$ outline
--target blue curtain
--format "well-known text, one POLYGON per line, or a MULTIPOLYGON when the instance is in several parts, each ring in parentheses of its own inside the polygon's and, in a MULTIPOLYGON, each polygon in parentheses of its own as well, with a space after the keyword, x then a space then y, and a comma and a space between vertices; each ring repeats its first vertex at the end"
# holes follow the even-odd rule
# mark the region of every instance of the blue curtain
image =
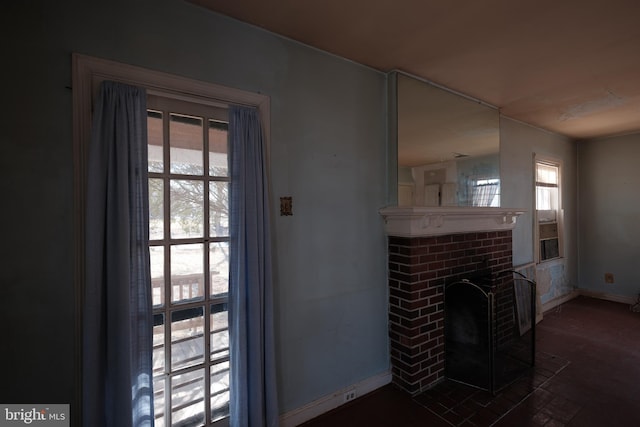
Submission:
POLYGON ((86 268, 85 299, 83 309, 83 426, 88 427, 124 427, 153 426, 152 383, 152 313, 148 245, 148 214, 146 94, 144 89, 111 82, 103 82, 95 105, 91 144, 89 148, 86 207, 86 268))
POLYGON ((230 421, 232 427, 247 427, 278 426, 278 420, 274 353, 270 224, 266 167, 266 153, 258 111, 253 108, 231 106, 229 112, 229 137, 231 149, 230 225, 231 241, 229 306, 231 381, 230 421))

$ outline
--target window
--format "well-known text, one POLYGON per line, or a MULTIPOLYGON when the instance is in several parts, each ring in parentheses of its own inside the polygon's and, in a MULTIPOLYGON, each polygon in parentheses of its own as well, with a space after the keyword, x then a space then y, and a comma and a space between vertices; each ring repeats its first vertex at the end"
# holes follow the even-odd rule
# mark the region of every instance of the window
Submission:
POLYGON ((560 197, 559 191, 560 185, 560 166, 556 163, 544 161, 536 161, 536 209, 539 262, 561 257, 560 238, 560 226, 561 220, 560 197))
MULTIPOLYGON (((152 293, 154 308, 154 373, 154 400, 158 426, 228 424, 229 379, 227 309, 227 259, 229 247, 227 198, 229 181, 226 155, 226 105, 236 104, 256 107, 261 117, 266 146, 269 142, 270 109, 268 96, 73 53, 73 109, 75 257, 76 322, 82 326, 84 307, 82 303, 85 286, 85 222, 87 155, 91 137, 92 108, 99 84, 106 79, 146 88, 149 96, 148 120, 150 176, 150 248, 153 274, 152 293), (202 137, 191 139, 195 128, 201 129, 202 137)), ((82 398, 88 391, 83 387, 82 352, 78 350, 75 362, 77 383, 75 399, 76 420, 81 420, 86 409, 82 398)), ((84 330, 81 326, 76 331, 76 341, 82 347, 84 330)))
POLYGON ((208 426, 229 416, 229 334, 227 309, 229 276, 229 191, 227 121, 227 110, 154 96, 148 96, 149 208, 150 250, 154 323, 153 358, 155 426, 208 426))

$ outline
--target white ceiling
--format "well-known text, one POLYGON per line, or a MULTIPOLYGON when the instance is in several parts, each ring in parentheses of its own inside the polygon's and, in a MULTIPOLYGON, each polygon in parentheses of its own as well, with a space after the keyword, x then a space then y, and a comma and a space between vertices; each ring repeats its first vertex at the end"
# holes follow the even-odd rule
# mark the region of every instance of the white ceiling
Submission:
POLYGON ((623 134, 640 131, 640 0, 322 0, 189 0, 206 8, 382 71, 400 70, 446 87, 493 105, 505 116, 577 139, 623 134))

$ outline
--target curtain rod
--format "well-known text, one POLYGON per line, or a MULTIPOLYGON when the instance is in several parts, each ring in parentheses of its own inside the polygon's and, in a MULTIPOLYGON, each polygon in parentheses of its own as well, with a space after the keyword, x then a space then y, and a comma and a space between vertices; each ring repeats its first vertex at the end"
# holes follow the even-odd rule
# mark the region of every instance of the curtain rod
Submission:
POLYGON ((184 101, 197 103, 220 108, 227 108, 231 105, 249 106, 248 105, 235 103, 230 102, 218 99, 195 95, 195 94, 171 91, 166 89, 150 87, 146 87, 147 91, 147 94, 184 101))

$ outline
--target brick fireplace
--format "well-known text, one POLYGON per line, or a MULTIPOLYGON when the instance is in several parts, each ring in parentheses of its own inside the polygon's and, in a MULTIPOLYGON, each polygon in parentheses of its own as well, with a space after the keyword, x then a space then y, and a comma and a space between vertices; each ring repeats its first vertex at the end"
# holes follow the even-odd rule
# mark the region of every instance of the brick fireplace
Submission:
MULTIPOLYGON (((497 273, 512 269, 512 232, 516 217, 522 212, 497 208, 410 208, 386 208, 380 211, 385 220, 388 237, 389 285, 389 331, 393 382, 413 396, 445 379, 444 296, 444 285, 463 278, 496 277, 497 273)), ((502 291, 504 279, 496 278, 494 282, 496 293, 496 317, 513 318, 512 292, 502 291)), ((494 338, 499 341, 502 335, 508 335, 509 331, 498 329, 494 338)), ((512 324, 502 321, 500 328, 513 328, 512 324)))

